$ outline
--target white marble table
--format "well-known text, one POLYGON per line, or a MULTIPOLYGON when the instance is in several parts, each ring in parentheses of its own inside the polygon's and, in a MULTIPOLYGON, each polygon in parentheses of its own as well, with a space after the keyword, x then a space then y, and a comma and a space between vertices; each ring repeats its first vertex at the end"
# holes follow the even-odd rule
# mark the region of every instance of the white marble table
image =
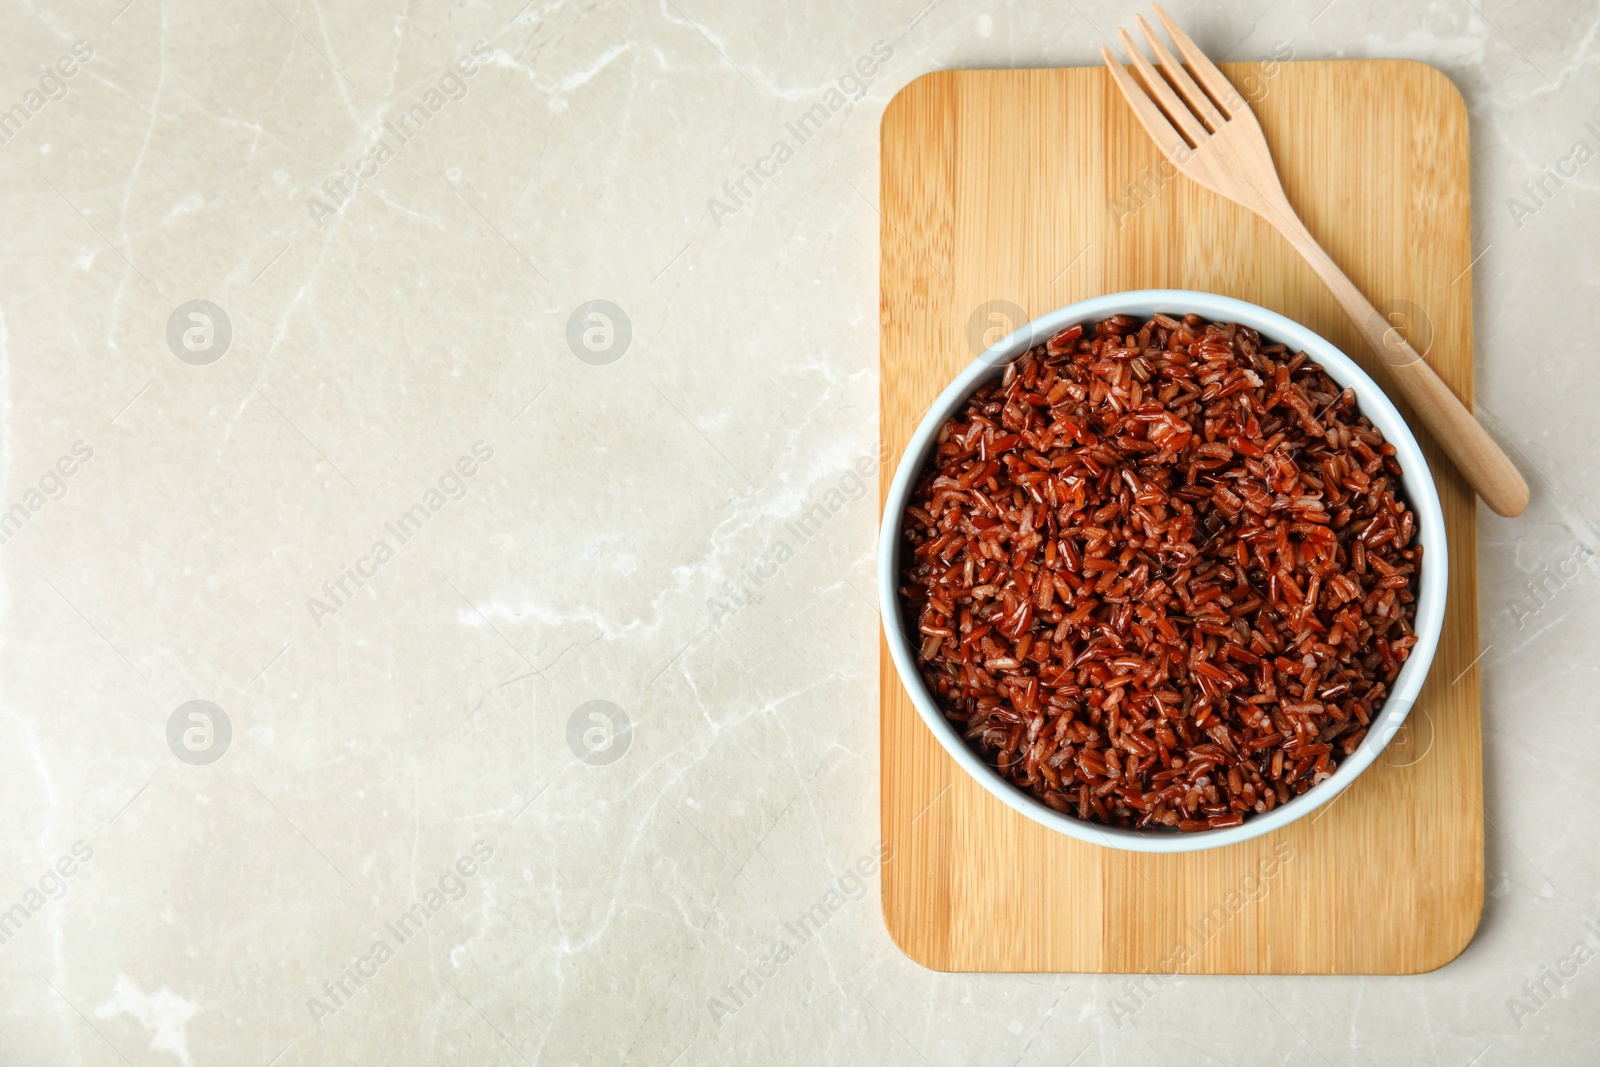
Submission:
POLYGON ((81 4, 4 4, 0 83, 0 1063, 115 1065, 898 1063, 1592 1064, 1600 1034, 1597 669, 1596 376, 1600 242, 1600 145, 1600 15, 1591 4, 1250 3, 1232 14, 1178 3, 1173 12, 1218 58, 1412 57, 1442 66, 1463 90, 1472 116, 1479 408, 1529 472, 1535 501, 1520 520, 1480 513, 1489 890, 1480 934, 1459 960, 1422 978, 1180 979, 1136 1000, 1124 977, 944 975, 911 964, 887 938, 876 902, 877 738, 873 535, 876 526, 877 124, 886 100, 919 73, 949 66, 1086 65, 1131 6, 1030 4, 573 4, 96 0, 81 4))

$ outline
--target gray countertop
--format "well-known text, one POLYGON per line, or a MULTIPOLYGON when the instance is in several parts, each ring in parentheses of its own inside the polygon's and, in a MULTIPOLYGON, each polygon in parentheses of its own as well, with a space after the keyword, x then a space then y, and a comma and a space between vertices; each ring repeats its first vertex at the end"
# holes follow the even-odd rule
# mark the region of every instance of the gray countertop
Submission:
POLYGON ((6 5, 0 55, 0 716, 0 1063, 141 1065, 878 1063, 1584 1064, 1600 1039, 1600 863, 1593 784, 1599 775, 1595 336, 1600 330, 1600 14, 1591 3, 1249 3, 1232 12, 1175 3, 1173 13, 1217 59, 1415 57, 1447 71, 1471 113, 1478 408, 1530 477, 1533 505, 1513 521, 1478 506, 1488 885, 1481 930, 1461 957, 1436 973, 1408 978, 1188 978, 1137 989, 1126 976, 934 974, 907 960, 884 932, 874 872, 878 831, 877 618, 871 598, 877 508, 877 125, 887 99, 920 73, 947 67, 1087 65, 1135 8, 1102 4, 629 4, 384 2, 100 0, 85 5, 6 5), (802 142, 783 131, 846 76, 843 106, 802 142), (784 925, 822 901, 829 920, 801 937, 784 925))

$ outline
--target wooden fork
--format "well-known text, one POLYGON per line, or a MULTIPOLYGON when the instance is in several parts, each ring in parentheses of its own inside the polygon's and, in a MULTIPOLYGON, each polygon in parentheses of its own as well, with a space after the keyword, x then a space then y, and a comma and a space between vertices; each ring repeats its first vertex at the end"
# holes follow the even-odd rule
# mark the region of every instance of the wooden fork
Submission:
POLYGON ((1136 20, 1161 69, 1154 68, 1124 29, 1118 31, 1138 79, 1126 71, 1109 48, 1101 46, 1107 68, 1142 125, 1177 169, 1199 184, 1252 211, 1273 225, 1311 266, 1389 369, 1391 377, 1413 411, 1486 503, 1502 516, 1521 514, 1530 496, 1521 474, 1453 392, 1369 302, 1315 240, 1287 200, 1257 119, 1237 90, 1157 4, 1155 11, 1188 68, 1178 63, 1140 15, 1136 20))

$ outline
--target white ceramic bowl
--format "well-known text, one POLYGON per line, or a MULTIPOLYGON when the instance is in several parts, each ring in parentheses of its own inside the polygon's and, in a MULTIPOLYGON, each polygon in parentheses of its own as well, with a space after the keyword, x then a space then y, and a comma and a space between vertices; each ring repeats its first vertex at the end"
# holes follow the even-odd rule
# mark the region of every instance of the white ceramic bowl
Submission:
POLYGON ((1179 290, 1147 290, 1113 294, 1076 303, 1038 319, 1003 338, 965 369, 936 400, 909 442, 888 493, 880 535, 878 587, 887 641, 898 673, 926 725, 955 760, 995 797, 1034 821, 1086 842, 1141 852, 1187 852, 1220 847, 1260 836, 1301 818, 1334 798, 1372 763, 1404 721, 1421 688, 1436 651, 1446 602, 1447 549, 1442 512, 1430 471, 1415 438, 1389 399, 1353 361, 1313 331, 1265 308, 1224 296, 1179 290), (1177 317, 1193 312, 1211 321, 1239 323, 1253 328, 1268 340, 1308 354, 1337 383, 1355 389, 1359 409, 1395 448, 1404 474, 1404 492, 1419 522, 1415 540, 1424 547, 1414 626, 1419 639, 1359 747, 1341 762, 1332 777, 1269 812, 1250 817, 1238 827, 1192 833, 1163 829, 1130 830, 1089 823, 1051 808, 1003 778, 971 749, 944 715, 922 681, 915 662, 917 645, 909 640, 898 594, 903 511, 941 427, 983 381, 999 376, 1007 364, 1068 325, 1093 323, 1119 313, 1147 317, 1158 311, 1177 317))

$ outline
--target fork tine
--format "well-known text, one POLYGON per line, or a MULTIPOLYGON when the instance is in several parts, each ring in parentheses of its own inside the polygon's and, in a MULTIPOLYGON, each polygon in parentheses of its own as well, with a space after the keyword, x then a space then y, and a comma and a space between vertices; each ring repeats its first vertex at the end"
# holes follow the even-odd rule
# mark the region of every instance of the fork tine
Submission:
POLYGON ((1144 37, 1150 46, 1162 71, 1166 74, 1192 110, 1213 133, 1226 121, 1209 97, 1198 87, 1181 64, 1175 59, 1162 41, 1153 31, 1142 15, 1136 15, 1136 21, 1144 37))
POLYGON ((1246 109, 1246 105, 1231 83, 1166 13, 1159 4, 1152 4, 1155 12, 1180 53, 1188 64, 1194 77, 1216 103, 1225 116, 1230 119, 1246 109))
POLYGON ((1102 45, 1101 50, 1105 64, 1138 119, 1163 153, 1175 162, 1186 160, 1192 151, 1187 143, 1119 62, 1107 46, 1102 45))
POLYGON ((1152 67, 1126 30, 1118 28, 1119 36, 1135 70, 1145 84, 1146 91, 1191 144, 1198 146, 1208 138, 1208 133, 1185 104, 1172 90, 1164 78, 1152 67))

